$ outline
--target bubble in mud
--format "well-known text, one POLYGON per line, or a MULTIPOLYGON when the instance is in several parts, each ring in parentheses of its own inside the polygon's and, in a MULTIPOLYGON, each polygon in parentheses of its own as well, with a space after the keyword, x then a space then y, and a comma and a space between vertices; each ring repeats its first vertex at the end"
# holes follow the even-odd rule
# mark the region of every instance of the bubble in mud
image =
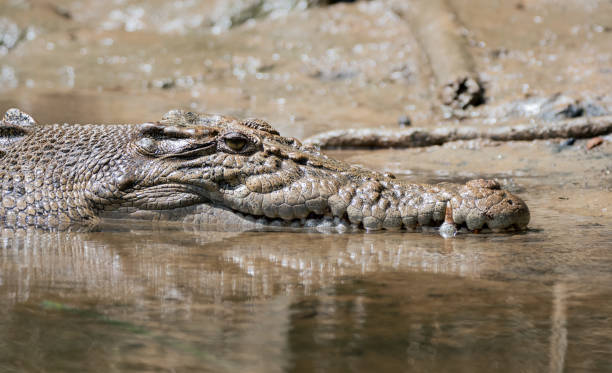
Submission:
POLYGON ((445 222, 440 226, 439 230, 439 234, 445 239, 455 237, 457 234, 457 229, 456 225, 452 223, 445 222))

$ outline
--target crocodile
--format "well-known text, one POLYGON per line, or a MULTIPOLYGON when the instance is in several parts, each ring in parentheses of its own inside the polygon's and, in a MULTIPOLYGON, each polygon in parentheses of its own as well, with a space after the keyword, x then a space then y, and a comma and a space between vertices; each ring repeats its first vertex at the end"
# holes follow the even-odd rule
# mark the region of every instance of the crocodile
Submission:
POLYGON ((94 227, 106 219, 138 219, 181 222, 203 227, 219 225, 248 229, 256 227, 324 227, 341 232, 354 229, 419 231, 426 227, 437 227, 450 217, 453 224, 471 231, 486 229, 497 230, 525 229, 530 219, 529 209, 523 200, 501 188, 497 181, 480 179, 461 184, 443 183, 433 185, 407 183, 390 174, 373 171, 328 157, 313 146, 303 145, 295 138, 283 137, 266 121, 175 110, 166 113, 161 120, 139 124, 66 124, 40 125, 29 115, 17 109, 8 109, 0 125, 0 221, 9 228, 34 226, 53 229, 64 229, 74 226, 94 227))

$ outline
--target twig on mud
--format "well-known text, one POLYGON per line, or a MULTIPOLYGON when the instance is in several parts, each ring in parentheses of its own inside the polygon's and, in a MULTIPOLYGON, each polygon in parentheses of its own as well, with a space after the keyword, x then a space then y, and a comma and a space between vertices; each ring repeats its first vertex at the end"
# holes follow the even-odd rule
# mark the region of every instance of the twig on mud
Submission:
POLYGON ((400 148, 423 147, 443 144, 447 142, 462 140, 487 139, 497 141, 523 141, 558 138, 589 138, 612 133, 612 115, 597 117, 587 117, 564 120, 553 123, 542 122, 538 123, 496 127, 488 129, 479 127, 462 126, 426 128, 390 129, 370 128, 337 130, 321 133, 306 139, 304 143, 318 146, 325 149, 340 148, 400 148))

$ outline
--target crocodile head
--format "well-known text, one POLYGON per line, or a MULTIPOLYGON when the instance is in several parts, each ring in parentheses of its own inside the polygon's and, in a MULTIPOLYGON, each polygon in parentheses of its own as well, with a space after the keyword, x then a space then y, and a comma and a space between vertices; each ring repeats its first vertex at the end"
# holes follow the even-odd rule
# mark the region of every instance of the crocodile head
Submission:
POLYGON ((11 108, 0 123, 0 220, 16 225, 61 226, 74 223, 95 224, 98 217, 128 217, 148 219, 178 220, 198 224, 228 225, 246 228, 266 226, 319 227, 342 230, 358 227, 369 230, 392 229, 414 230, 420 227, 440 225, 446 217, 471 230, 487 227, 492 229, 525 228, 529 221, 529 210, 522 200, 504 190, 494 181, 474 180, 463 185, 453 184, 422 185, 403 182, 390 175, 371 171, 329 158, 312 147, 304 146, 296 139, 283 137, 266 122, 178 111, 170 111, 158 122, 135 125, 39 125, 27 114, 11 108))
POLYGON ((119 206, 115 213, 127 211, 131 217, 167 219, 206 223, 275 225, 288 226, 325 226, 342 230, 352 227, 361 227, 368 230, 391 229, 415 229, 422 226, 438 226, 443 222, 447 206, 451 209, 454 222, 473 230, 487 227, 492 229, 525 228, 529 220, 529 210, 521 199, 501 189, 495 181, 476 180, 463 185, 452 184, 424 185, 403 183, 390 175, 371 171, 329 158, 312 147, 304 146, 296 139, 283 137, 266 122, 259 120, 240 120, 230 117, 200 114, 176 110, 167 113, 160 122, 142 124, 129 141, 127 152, 140 159, 109 183, 103 179, 92 190, 99 205, 119 206))

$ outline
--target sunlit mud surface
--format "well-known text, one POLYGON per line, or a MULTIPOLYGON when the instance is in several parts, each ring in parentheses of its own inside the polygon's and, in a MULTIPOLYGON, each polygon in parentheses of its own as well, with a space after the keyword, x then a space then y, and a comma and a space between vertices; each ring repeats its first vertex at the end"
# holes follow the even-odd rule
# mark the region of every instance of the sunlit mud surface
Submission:
MULTIPOLYGON (((609 371, 612 363, 612 140, 609 134, 600 146, 587 150, 587 140, 559 140, 524 142, 465 141, 418 149, 328 152, 331 156, 415 182, 465 181, 481 177, 494 179, 526 201, 532 213, 527 232, 503 234, 461 234, 453 239, 442 239, 436 232, 323 234, 292 232, 205 232, 189 226, 107 223, 101 231, 82 233, 0 230, 0 372, 194 372, 342 372, 351 371, 532 372, 609 371)), ((168 109, 179 108, 266 119, 284 135, 305 138, 334 128, 399 128, 398 121, 424 127, 473 125, 484 127, 531 120, 551 121, 574 116, 599 116, 612 113, 612 2, 525 0, 521 1, 451 0, 476 69, 486 88, 486 104, 453 114, 438 105, 434 75, 404 12, 409 1, 366 1, 314 7, 315 1, 272 1, 276 8, 249 16, 249 1, 40 1, 8 0, 0 2, 0 110, 18 106, 41 122, 117 123, 155 121, 168 109)))

